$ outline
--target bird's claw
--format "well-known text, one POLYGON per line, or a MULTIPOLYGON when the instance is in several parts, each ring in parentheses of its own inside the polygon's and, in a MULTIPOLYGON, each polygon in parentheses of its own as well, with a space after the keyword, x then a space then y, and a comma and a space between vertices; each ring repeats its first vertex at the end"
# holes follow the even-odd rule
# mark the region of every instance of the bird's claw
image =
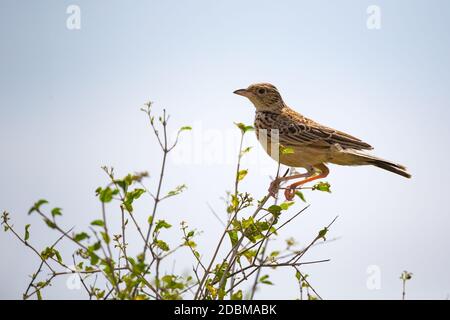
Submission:
POLYGON ((278 179, 274 179, 271 183, 268 190, 270 196, 277 198, 277 196, 280 186, 280 180, 278 179))
POLYGON ((291 201, 293 200, 295 196, 296 188, 294 188, 290 186, 286 188, 284 192, 285 197, 287 201, 291 201))

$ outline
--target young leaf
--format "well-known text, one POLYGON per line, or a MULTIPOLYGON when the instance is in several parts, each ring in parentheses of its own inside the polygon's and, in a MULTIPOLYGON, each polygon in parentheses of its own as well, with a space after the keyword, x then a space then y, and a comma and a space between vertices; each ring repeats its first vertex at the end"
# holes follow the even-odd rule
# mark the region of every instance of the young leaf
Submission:
POLYGON ((262 276, 259 280, 259 282, 260 282, 264 284, 273 285, 273 283, 272 282, 268 280, 269 276, 270 275, 266 275, 262 276))
POLYGON ((177 195, 181 193, 188 188, 187 187, 185 184, 184 184, 177 186, 175 189, 168 192, 167 197, 169 197, 177 195))
POLYGON ((38 211, 43 204, 47 204, 48 202, 48 201, 44 199, 39 199, 41 200, 38 200, 28 212, 28 214, 30 214, 35 211, 38 211))
POLYGON ((99 226, 103 227, 104 225, 104 221, 102 220, 95 220, 91 222, 91 225, 95 226, 99 226))
POLYGON ((62 258, 58 250, 54 249, 53 250, 53 251, 59 263, 62 263, 62 258))
POLYGON ((280 204, 280 208, 283 210, 286 210, 296 202, 291 201, 289 202, 284 202, 280 204))
POLYGON ((242 290, 238 290, 238 291, 232 294, 231 300, 242 300, 243 297, 242 290))
POLYGON ((318 237, 319 239, 322 238, 326 241, 325 235, 327 234, 328 230, 328 229, 326 226, 325 228, 319 231, 318 237))
POLYGON ((280 253, 280 251, 274 251, 270 253, 270 257, 277 257, 280 253))
POLYGON ((329 183, 327 182, 320 182, 313 186, 312 190, 319 190, 319 191, 331 193, 330 187, 331 187, 329 183))
POLYGON ((26 241, 28 240, 30 235, 29 232, 30 224, 27 224, 25 227, 25 233, 24 240, 26 241))
POLYGON ((279 206, 277 205, 271 205, 267 210, 275 216, 279 216, 282 210, 283 209, 279 206))
POLYGON ((56 224, 50 220, 46 218, 45 217, 44 221, 49 228, 54 229, 56 228, 56 224))
POLYGON ((304 202, 306 203, 307 202, 305 198, 303 193, 300 191, 296 191, 295 194, 296 195, 304 202))
POLYGON ((248 170, 240 170, 237 175, 237 180, 240 181, 244 179, 248 172, 248 170))
POLYGON ((162 240, 156 240, 156 242, 155 243, 157 247, 164 251, 169 251, 170 249, 167 243, 162 240))
POLYGON ((87 233, 83 232, 80 232, 82 233, 75 234, 73 238, 74 238, 75 241, 79 242, 81 241, 89 238, 89 236, 87 233))
POLYGON ((244 123, 235 123, 235 125, 243 132, 241 133, 246 133, 248 131, 254 130, 253 126, 242 124, 244 123))
POLYGON ((238 241, 238 235, 237 231, 233 230, 229 231, 228 230, 228 235, 229 235, 232 246, 234 247, 238 241))
POLYGON ((207 289, 210 293, 213 299, 216 299, 217 295, 217 289, 212 286, 213 285, 207 284, 206 287, 207 289))
POLYGON ((172 225, 171 225, 164 220, 161 220, 157 221, 154 232, 156 232, 163 228, 168 229, 172 227, 172 225))
POLYGON ((100 188, 97 189, 96 192, 99 197, 100 201, 104 203, 107 203, 112 201, 114 195, 116 195, 120 192, 119 191, 118 189, 114 189, 114 190, 109 187, 108 187, 104 189, 100 188))
POLYGON ((91 254, 90 252, 90 264, 93 265, 97 265, 97 263, 98 263, 100 259, 96 254, 92 252, 91 254))
POLYGON ((192 130, 192 127, 190 126, 184 126, 180 128, 179 131, 179 132, 183 131, 192 130))
POLYGON ((55 209, 54 207, 51 211, 51 214, 54 218, 56 216, 60 216, 62 215, 61 211, 62 209, 57 207, 55 209))
POLYGON ((250 152, 252 148, 251 146, 245 148, 241 151, 240 156, 244 156, 243 155, 250 152))
POLYGON ((246 259, 247 259, 249 263, 251 263, 256 255, 256 250, 245 250, 243 254, 246 259))
POLYGON ((108 234, 104 232, 101 232, 101 235, 103 239, 105 242, 105 243, 109 244, 110 242, 110 238, 108 234))

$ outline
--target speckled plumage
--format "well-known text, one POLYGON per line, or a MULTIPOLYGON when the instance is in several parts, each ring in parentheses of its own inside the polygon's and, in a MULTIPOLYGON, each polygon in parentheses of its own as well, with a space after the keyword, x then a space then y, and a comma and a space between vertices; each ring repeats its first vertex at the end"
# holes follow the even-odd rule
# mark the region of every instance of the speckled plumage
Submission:
POLYGON ((280 155, 280 162, 291 167, 303 167, 311 171, 311 167, 322 173, 326 170, 325 176, 329 173, 325 163, 331 163, 341 165, 373 165, 406 177, 411 177, 404 166, 373 156, 365 151, 374 149, 369 144, 351 135, 320 124, 295 111, 286 105, 276 87, 268 83, 251 84, 247 89, 236 90, 235 93, 246 97, 252 102, 256 109, 254 125, 259 139, 262 133, 267 134, 267 138, 259 141, 268 141, 262 145, 268 154, 277 160, 277 155, 272 155, 270 145, 272 130, 278 130, 279 142, 282 146, 292 148, 294 153, 280 155))

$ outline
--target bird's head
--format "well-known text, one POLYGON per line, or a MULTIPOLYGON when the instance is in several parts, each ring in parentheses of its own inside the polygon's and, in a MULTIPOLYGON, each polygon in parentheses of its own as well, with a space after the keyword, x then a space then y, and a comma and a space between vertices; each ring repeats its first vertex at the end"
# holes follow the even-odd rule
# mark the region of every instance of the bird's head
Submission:
POLYGON ((247 89, 241 89, 234 91, 234 93, 248 98, 254 105, 257 111, 267 111, 277 113, 284 107, 284 103, 279 92, 276 87, 271 84, 267 83, 259 83, 250 85, 247 89))

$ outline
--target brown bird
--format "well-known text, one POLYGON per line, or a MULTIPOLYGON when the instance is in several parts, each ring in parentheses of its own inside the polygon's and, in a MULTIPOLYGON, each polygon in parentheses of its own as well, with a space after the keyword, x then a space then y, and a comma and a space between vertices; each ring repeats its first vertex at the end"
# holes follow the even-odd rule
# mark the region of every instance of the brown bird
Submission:
POLYGON ((285 165, 292 167, 301 167, 306 169, 307 173, 276 178, 271 184, 269 191, 273 197, 277 193, 281 182, 294 179, 306 178, 290 185, 285 191, 285 199, 292 200, 295 194, 295 189, 303 184, 325 177, 330 173, 326 163, 351 166, 368 165, 373 165, 400 175, 407 178, 412 178, 404 166, 373 156, 365 151, 373 149, 370 145, 355 137, 343 132, 322 125, 298 113, 286 105, 276 87, 268 83, 251 84, 247 89, 241 89, 234 91, 234 93, 248 98, 256 108, 256 112, 254 124, 256 133, 266 152, 274 159, 285 165), (286 152, 272 151, 272 144, 274 142, 294 152, 286 152))

